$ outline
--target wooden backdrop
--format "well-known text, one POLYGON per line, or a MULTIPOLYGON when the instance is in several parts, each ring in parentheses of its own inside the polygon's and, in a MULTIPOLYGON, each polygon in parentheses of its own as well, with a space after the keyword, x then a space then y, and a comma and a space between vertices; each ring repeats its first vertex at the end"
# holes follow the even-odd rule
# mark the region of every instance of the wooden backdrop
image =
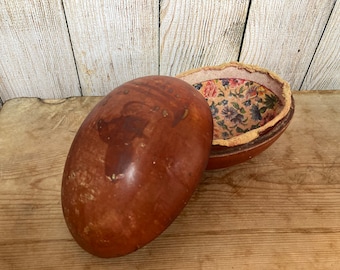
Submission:
POLYGON ((301 0, 297 1, 283 0, 58 0, 0 0, 0 40, 1 44, 0 71, 0 104, 11 98, 21 97, 59 98, 83 95, 103 95, 125 81, 141 76, 155 74, 172 75, 193 68, 236 60, 251 64, 255 64, 272 70, 291 83, 292 89, 340 89, 340 29, 340 3, 336 0, 301 0))

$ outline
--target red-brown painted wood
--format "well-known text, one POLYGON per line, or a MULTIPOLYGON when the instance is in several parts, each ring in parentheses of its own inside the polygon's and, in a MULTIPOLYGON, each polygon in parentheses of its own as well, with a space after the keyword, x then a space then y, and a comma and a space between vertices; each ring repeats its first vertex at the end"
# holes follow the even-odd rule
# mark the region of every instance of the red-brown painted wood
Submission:
POLYGON ((77 243, 88 252, 101 257, 114 257, 127 254, 145 245, 164 231, 177 216, 186 204, 194 191, 206 167, 212 141, 212 119, 210 110, 203 96, 191 86, 179 79, 162 76, 149 76, 130 81, 120 86, 107 95, 92 111, 84 121, 74 139, 65 166, 62 185, 62 203, 64 216, 69 229, 77 243))

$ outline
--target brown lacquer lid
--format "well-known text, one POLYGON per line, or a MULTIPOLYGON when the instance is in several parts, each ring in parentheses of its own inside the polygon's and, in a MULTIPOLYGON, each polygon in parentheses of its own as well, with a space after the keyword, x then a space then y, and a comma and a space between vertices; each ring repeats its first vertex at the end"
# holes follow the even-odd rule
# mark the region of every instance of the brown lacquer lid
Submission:
POLYGON ((77 243, 88 252, 100 257, 116 257, 130 253, 144 246, 164 231, 184 208, 197 186, 207 165, 211 147, 213 130, 211 112, 203 96, 192 86, 180 79, 163 76, 149 76, 130 81, 116 88, 100 101, 83 122, 72 143, 65 166, 62 184, 62 205, 66 224, 77 243))

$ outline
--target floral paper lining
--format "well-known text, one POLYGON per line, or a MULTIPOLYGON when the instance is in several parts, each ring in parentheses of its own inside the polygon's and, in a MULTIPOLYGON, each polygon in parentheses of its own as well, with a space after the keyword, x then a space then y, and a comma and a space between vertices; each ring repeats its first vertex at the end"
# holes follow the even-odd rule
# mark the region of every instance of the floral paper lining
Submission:
POLYGON ((255 82, 242 79, 232 78, 224 78, 220 79, 209 80, 199 83, 193 85, 206 99, 210 107, 214 123, 214 139, 221 139, 226 140, 262 126, 275 117, 281 110, 283 106, 279 98, 271 91, 267 88, 255 82))

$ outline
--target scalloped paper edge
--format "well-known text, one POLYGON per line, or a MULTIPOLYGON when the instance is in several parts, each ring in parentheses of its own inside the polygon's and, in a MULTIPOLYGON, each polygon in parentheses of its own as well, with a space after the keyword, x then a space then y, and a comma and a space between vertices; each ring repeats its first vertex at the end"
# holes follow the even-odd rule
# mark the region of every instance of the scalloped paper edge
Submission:
MULTIPOLYGON (((217 139, 213 140, 212 145, 218 145, 232 147, 245 144, 250 142, 254 140, 259 137, 261 133, 272 127, 285 117, 288 113, 291 107, 292 99, 292 95, 289 83, 273 72, 264 68, 254 65, 245 64, 240 62, 230 62, 215 66, 208 66, 200 68, 192 69, 181 73, 175 76, 175 77, 183 80, 193 85, 192 81, 189 82, 185 80, 189 77, 194 78, 195 75, 198 75, 203 72, 207 78, 212 70, 214 74, 221 73, 228 68, 235 68, 246 71, 250 74, 254 73, 258 73, 269 76, 272 80, 279 84, 280 84, 280 89, 282 89, 281 96, 277 96, 283 101, 284 106, 278 115, 264 125, 258 128, 249 131, 245 133, 225 140, 221 139, 217 139)), ((224 76, 218 78, 216 76, 208 79, 219 79, 224 76)), ((205 78, 200 81, 194 82, 196 83, 201 82, 207 80, 205 78)), ((239 79, 246 79, 241 76, 239 79)), ((269 86, 268 89, 272 90, 269 86)))

